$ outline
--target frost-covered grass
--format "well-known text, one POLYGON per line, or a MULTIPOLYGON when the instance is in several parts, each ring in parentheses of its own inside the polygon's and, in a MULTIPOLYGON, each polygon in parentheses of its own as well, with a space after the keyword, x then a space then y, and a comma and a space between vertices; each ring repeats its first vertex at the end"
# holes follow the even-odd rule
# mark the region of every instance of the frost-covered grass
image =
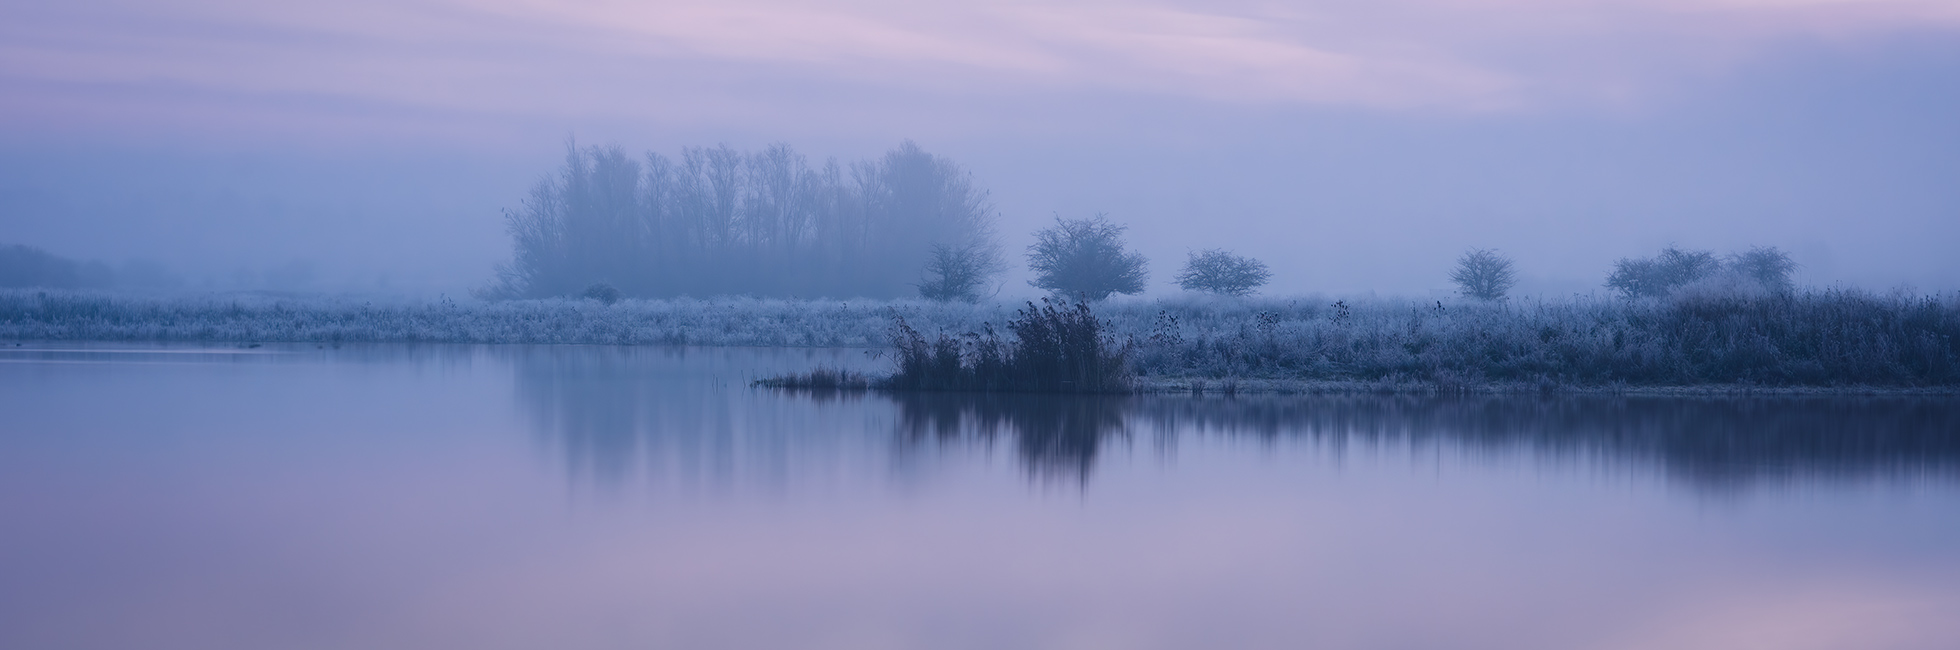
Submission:
POLYGON ((1358 305, 1279 301, 1169 303, 1149 317, 1119 319, 1141 343, 1136 359, 1139 373, 1159 376, 1413 382, 1466 389, 1498 383, 1545 386, 1670 386, 1720 384, 1775 386, 1960 387, 1960 296, 1880 296, 1858 291, 1832 290, 1774 295, 1696 295, 1667 300, 1576 299, 1500 303, 1374 302, 1358 305))
MULTIPOLYGON (((1773 295, 1701 293, 1670 300, 1627 301, 1603 298, 1495 303, 1194 298, 1151 301, 1113 301, 1094 308, 1115 342, 1129 344, 1133 370, 1148 383, 1184 378, 1414 383, 1444 388, 1492 386, 1685 386, 1715 384, 1778 386, 1960 387, 1960 296, 1879 295, 1853 290, 1827 290, 1773 295)), ((626 300, 610 305, 590 300, 481 302, 364 300, 243 295, 163 298, 84 292, 0 290, 0 340, 552 343, 753 346, 888 346, 894 314, 927 336, 981 331, 984 322, 1001 328, 1021 305, 729 298, 706 300, 626 300)))
POLYGON ((561 299, 489 302, 369 300, 322 297, 281 297, 245 294, 163 298, 69 291, 0 290, 0 340, 411 342, 840 347, 883 347, 894 313, 931 326, 959 327, 991 318, 1004 321, 1013 311, 1005 307, 911 301, 801 301, 747 298, 650 300, 624 300, 608 305, 595 300, 561 299))

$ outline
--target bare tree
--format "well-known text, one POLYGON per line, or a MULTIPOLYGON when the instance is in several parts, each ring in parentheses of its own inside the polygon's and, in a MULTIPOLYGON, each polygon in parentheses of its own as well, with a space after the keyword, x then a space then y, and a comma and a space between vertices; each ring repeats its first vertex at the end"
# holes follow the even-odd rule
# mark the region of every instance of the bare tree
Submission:
POLYGON ((921 296, 930 300, 947 301, 977 302, 982 298, 980 291, 987 281, 1005 269, 998 246, 989 240, 973 242, 963 246, 933 245, 932 254, 925 267, 925 277, 917 286, 921 296))
POLYGON ((1450 278, 1458 287, 1462 295, 1486 301, 1501 300, 1516 283, 1516 275, 1511 260, 1490 249, 1473 249, 1466 252, 1459 258, 1457 267, 1451 274, 1450 278))
POLYGON ((1221 249, 1211 249, 1190 253, 1186 264, 1173 280, 1185 290, 1201 291, 1230 296, 1246 296, 1269 281, 1271 274, 1263 263, 1255 259, 1239 256, 1221 249))
POLYGON ((1030 267, 1038 276, 1029 284, 1066 297, 1097 301, 1105 299, 1112 293, 1135 294, 1143 291, 1147 277, 1147 259, 1141 254, 1125 250, 1122 235, 1126 227, 1111 223, 1105 215, 1099 214, 1093 218, 1066 220, 1056 217, 1056 226, 1036 232, 1036 243, 1029 247, 1028 256, 1030 267))

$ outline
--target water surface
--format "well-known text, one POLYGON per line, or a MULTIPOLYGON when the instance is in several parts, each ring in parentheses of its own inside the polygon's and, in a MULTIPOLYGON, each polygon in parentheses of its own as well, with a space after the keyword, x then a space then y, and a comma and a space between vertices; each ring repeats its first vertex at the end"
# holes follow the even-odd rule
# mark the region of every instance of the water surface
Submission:
POLYGON ((1107 397, 797 394, 748 388, 749 378, 821 364, 876 367, 862 351, 518 346, 170 348, 59 344, 0 350, 0 648, 1216 648, 1960 648, 1960 407, 1953 400, 1885 398, 1107 397))

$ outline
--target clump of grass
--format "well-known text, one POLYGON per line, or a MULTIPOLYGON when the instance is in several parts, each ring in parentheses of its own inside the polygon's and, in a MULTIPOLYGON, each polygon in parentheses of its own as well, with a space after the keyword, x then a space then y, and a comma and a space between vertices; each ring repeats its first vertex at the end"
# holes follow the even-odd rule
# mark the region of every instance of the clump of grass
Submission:
POLYGON ((958 338, 943 334, 928 340, 901 317, 895 317, 890 335, 895 347, 897 370, 879 386, 893 390, 1096 393, 1126 393, 1133 387, 1129 361, 1130 344, 1116 342, 1106 331, 1106 325, 1082 301, 1071 305, 1043 299, 1041 306, 1031 302, 1006 324, 1014 340, 1004 340, 990 324, 958 338))
POLYGON ((872 384, 871 378, 861 373, 848 370, 821 366, 804 373, 795 373, 756 380, 752 385, 761 387, 815 391, 859 391, 869 389, 872 384))

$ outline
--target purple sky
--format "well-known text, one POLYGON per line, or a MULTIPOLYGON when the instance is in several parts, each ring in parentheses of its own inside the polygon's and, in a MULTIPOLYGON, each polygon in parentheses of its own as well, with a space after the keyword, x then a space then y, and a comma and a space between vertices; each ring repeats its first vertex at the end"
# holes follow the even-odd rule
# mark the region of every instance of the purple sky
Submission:
POLYGON ((967 165, 994 194, 1010 250, 1053 215, 1111 214, 1151 259, 1158 294, 1188 248, 1229 247, 1267 260, 1278 274, 1271 292, 1426 294, 1446 288, 1446 267, 1464 247, 1496 247, 1518 258, 1529 292, 1592 291, 1615 257, 1646 255, 1669 243, 1721 251, 1772 244, 1796 254, 1804 283, 1960 289, 1960 125, 1960 2, 1867 0, 1421 0, 1120 3, 346 1, 314 4, 229 1, 0 2, 0 239, 101 260, 156 259, 193 277, 262 282, 280 268, 316 287, 455 291, 480 284, 507 250, 499 214, 555 163, 566 136, 670 153, 683 145, 791 143, 813 157, 869 157, 907 137, 967 165))

